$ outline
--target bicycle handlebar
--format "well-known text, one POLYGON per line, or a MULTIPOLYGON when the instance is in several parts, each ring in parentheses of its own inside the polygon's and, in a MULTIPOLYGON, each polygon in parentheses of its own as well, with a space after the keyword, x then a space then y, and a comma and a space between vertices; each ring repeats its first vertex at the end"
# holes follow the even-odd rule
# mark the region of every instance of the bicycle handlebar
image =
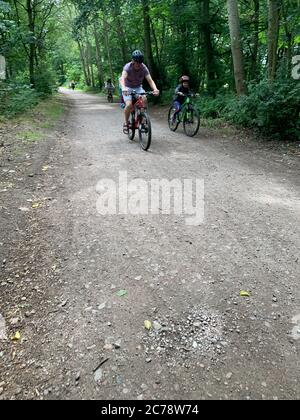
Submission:
POLYGON ((139 93, 133 90, 133 91, 128 94, 132 96, 139 95, 140 95, 143 96, 141 95, 149 96, 153 95, 153 91, 143 92, 144 93, 139 93))
POLYGON ((178 96, 189 97, 195 97, 199 95, 194 93, 185 94, 181 92, 176 93, 180 95, 178 96))

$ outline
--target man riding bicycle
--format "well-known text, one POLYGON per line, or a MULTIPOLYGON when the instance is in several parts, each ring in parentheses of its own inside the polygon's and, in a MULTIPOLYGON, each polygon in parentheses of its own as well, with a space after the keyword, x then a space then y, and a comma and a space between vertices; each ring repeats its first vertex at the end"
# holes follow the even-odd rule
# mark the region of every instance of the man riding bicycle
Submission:
MULTIPOLYGON (((157 88, 155 83, 152 78, 148 69, 144 63, 143 64, 144 58, 143 53, 139 50, 135 50, 132 54, 132 61, 126 64, 123 69, 122 75, 120 80, 120 84, 122 89, 122 93, 125 104, 124 114, 125 120, 123 128, 123 132, 128 135, 129 125, 129 119, 131 111, 132 102, 132 98, 131 94, 133 90, 139 94, 145 93, 142 84, 145 78, 148 82, 155 96, 159 96, 159 91, 157 88)), ((144 104, 146 108, 147 104, 146 98, 143 98, 144 104)))

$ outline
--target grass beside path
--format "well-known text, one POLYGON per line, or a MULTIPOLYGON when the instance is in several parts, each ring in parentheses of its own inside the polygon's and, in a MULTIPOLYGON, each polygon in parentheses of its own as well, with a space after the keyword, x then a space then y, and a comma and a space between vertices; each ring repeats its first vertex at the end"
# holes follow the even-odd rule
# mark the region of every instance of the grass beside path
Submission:
POLYGON ((51 97, 41 101, 37 106, 15 117, 7 119, 3 117, 0 118, 0 132, 7 133, 14 133, 15 140, 24 143, 41 141, 44 137, 45 130, 52 130, 64 112, 64 106, 61 94, 57 93, 51 97))

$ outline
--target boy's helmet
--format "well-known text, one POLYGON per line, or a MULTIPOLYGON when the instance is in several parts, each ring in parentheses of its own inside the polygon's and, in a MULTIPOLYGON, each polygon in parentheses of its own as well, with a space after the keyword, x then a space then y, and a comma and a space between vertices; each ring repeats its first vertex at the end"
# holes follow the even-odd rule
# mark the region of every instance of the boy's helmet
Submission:
POLYGON ((143 53, 139 50, 135 50, 132 54, 132 58, 134 61, 139 63, 143 63, 144 59, 143 53))
POLYGON ((187 83, 190 79, 189 76, 184 75, 180 78, 180 82, 184 82, 187 81, 187 83))

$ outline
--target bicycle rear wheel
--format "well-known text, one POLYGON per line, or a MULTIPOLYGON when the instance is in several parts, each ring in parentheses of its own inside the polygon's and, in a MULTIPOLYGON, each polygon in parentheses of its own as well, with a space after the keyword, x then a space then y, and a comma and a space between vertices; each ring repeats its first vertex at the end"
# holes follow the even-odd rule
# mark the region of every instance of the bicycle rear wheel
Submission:
POLYGON ((198 110, 193 108, 185 111, 183 118, 183 123, 184 131, 187 136, 192 137, 196 135, 199 129, 200 123, 200 115, 198 110))
POLYGON ((151 124, 150 118, 146 112, 140 114, 139 119, 139 140, 141 147, 144 151, 148 150, 151 144, 152 133, 151 124))
POLYGON ((178 119, 178 115, 176 115, 176 110, 173 106, 169 109, 168 116, 168 123, 170 130, 174 132, 177 130, 179 123, 178 119))
POLYGON ((130 141, 134 140, 135 134, 135 114, 136 113, 132 112, 129 120, 130 122, 128 133, 128 137, 130 141))

